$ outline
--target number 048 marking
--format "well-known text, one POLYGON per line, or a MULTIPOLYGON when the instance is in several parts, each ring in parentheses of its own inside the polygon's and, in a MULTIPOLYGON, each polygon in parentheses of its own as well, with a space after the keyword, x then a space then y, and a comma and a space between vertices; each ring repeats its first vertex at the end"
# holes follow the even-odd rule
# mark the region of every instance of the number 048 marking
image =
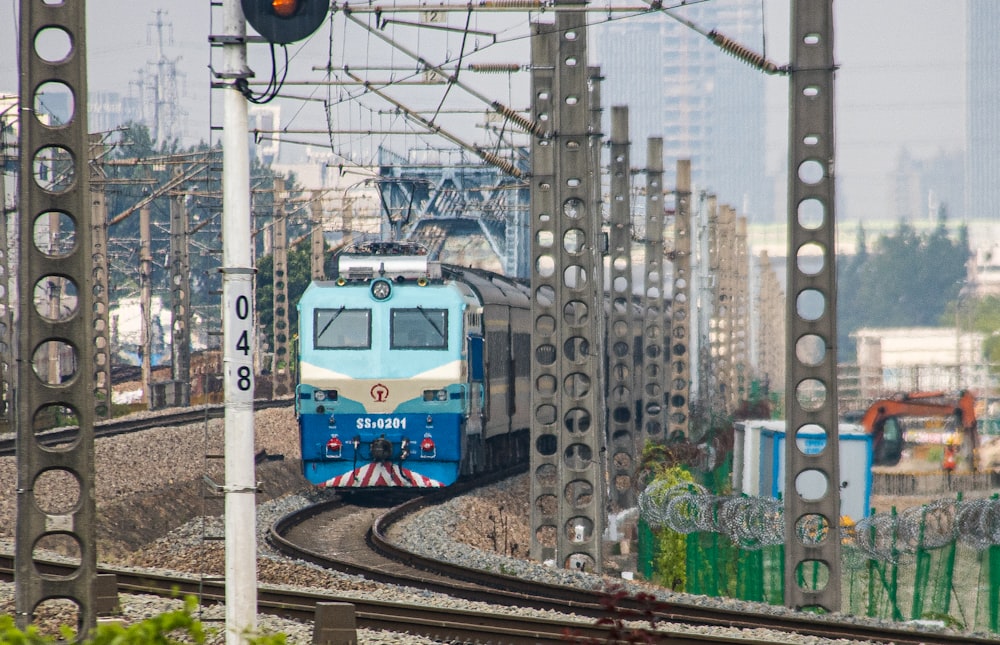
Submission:
MULTIPOLYGON (((240 321, 245 321, 249 318, 250 306, 248 297, 242 294, 236 298, 235 307, 236 319, 240 321)), ((245 356, 249 356, 250 352, 249 333, 249 324, 241 332, 235 346, 236 350, 245 356)), ((239 327, 243 325, 236 324, 239 327)))
MULTIPOLYGON (((239 364, 234 373, 236 389, 241 392, 250 392, 253 387, 253 376, 251 364, 251 336, 252 314, 251 297, 244 292, 236 296, 232 306, 232 321, 227 338, 235 339, 233 347, 233 363, 239 364)), ((246 286, 248 291, 250 287, 249 282, 246 286)))

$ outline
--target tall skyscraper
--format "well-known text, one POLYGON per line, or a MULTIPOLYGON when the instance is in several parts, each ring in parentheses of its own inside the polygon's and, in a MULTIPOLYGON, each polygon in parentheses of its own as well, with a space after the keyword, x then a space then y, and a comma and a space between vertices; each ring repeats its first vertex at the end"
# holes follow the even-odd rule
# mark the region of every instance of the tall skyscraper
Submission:
POLYGON ((968 0, 967 11, 968 24, 966 41, 968 46, 965 194, 965 217, 972 219, 1000 219, 1000 126, 1000 109, 996 106, 1000 94, 1000 42, 995 38, 1000 26, 1000 3, 995 0, 968 0))
MULTIPOLYGON (((596 62, 602 69, 606 119, 612 104, 629 105, 631 157, 639 166, 645 158, 646 138, 653 136, 663 136, 667 191, 672 185, 676 159, 691 159, 694 188, 716 194, 721 203, 730 204, 753 222, 780 220, 785 214, 773 214, 770 186, 765 177, 765 118, 764 75, 723 52, 700 33, 660 12, 643 17, 612 22, 595 27, 596 62)), ((760 0, 719 0, 676 8, 670 11, 706 30, 715 29, 748 48, 759 51, 763 32, 760 0)))

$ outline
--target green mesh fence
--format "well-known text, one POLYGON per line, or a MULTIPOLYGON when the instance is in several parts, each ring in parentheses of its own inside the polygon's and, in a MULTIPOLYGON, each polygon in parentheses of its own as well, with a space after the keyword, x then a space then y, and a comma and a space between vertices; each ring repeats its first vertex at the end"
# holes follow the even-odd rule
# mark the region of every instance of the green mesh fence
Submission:
MULTIPOLYGON (((1000 545, 992 544, 978 552, 979 574, 977 581, 977 588, 979 592, 977 598, 974 622, 974 628, 994 633, 1000 633, 1000 545)), ((992 516, 993 522, 979 522, 992 528, 995 533, 999 527, 1000 520, 995 512, 992 516)), ((995 505, 1000 496, 994 494, 991 500, 995 505)))
MULTIPOLYGON (((842 527, 842 613, 896 621, 936 620, 953 629, 1000 634, 1000 494, 988 499, 963 500, 961 494, 955 499, 942 499, 904 510, 870 514, 853 526, 842 527)), ((760 535, 784 535, 769 523, 768 517, 779 517, 780 501, 770 500, 775 506, 757 505, 768 514, 743 516, 751 528, 765 528, 754 543, 752 531, 733 530, 746 528, 731 512, 735 507, 750 508, 762 499, 728 494, 728 468, 699 476, 700 485, 691 485, 683 507, 675 512, 676 498, 659 520, 687 535, 683 545, 685 578, 684 590, 690 593, 781 605, 784 601, 784 546, 759 539, 760 535)), ((657 546, 657 534, 644 524, 640 533, 640 561, 649 566, 658 556, 642 544, 657 546)), ((796 573, 798 583, 808 588, 824 584, 818 571, 806 567, 796 573)), ((645 568, 647 580, 657 576, 656 565, 645 568)))
POLYGON ((995 633, 1000 633, 1000 546, 994 545, 979 554, 981 565, 979 580, 979 586, 984 593, 980 593, 977 604, 975 623, 975 628, 995 633))
POLYGON ((657 542, 656 536, 653 531, 645 520, 640 518, 638 525, 638 538, 637 561, 639 573, 646 580, 654 580, 657 542))
MULTIPOLYGON (((938 619, 951 615, 951 604, 956 550, 957 544, 953 542, 946 547, 934 550, 918 549, 916 556, 912 606, 910 619, 938 619)), ((955 608, 961 613, 961 606, 955 608)))
POLYGON ((743 600, 765 602, 764 565, 764 558, 762 550, 755 551, 744 551, 737 561, 737 572, 736 597, 743 600))
POLYGON ((724 586, 721 579, 722 573, 720 565, 719 548, 720 537, 717 533, 700 532, 688 535, 687 546, 687 569, 688 573, 685 589, 688 593, 717 597, 721 595, 719 590, 724 586))

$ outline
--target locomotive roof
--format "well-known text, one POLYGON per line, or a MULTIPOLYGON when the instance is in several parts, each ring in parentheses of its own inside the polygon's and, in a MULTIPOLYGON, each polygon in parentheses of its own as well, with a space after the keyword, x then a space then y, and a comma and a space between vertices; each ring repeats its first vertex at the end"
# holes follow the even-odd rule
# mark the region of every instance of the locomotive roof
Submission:
POLYGON ((445 276, 467 284, 477 295, 483 304, 506 304, 511 306, 530 307, 529 291, 526 285, 501 275, 493 273, 488 271, 445 264, 443 268, 445 276))
POLYGON ((337 256, 337 275, 349 280, 356 279, 368 280, 377 276, 393 278, 400 277, 410 279, 422 278, 437 279, 441 278, 440 263, 428 261, 427 249, 418 244, 405 242, 367 242, 350 246, 337 256))

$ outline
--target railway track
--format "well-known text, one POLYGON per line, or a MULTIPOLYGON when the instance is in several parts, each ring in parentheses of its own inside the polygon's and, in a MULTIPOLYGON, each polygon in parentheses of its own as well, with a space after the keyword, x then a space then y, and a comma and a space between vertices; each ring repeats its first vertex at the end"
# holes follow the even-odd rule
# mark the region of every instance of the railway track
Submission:
MULTIPOLYGON (((217 404, 194 408, 176 409, 166 413, 140 417, 129 417, 101 422, 94 424, 94 438, 102 438, 160 427, 182 426, 202 422, 207 419, 222 418, 225 412, 225 405, 217 404)), ((51 446, 62 444, 75 440, 79 433, 78 427, 68 426, 45 431, 38 434, 39 441, 42 445, 51 446)), ((0 436, 0 456, 11 456, 15 454, 16 446, 16 433, 6 433, 0 436)), ((272 400, 255 400, 253 409, 258 410, 292 405, 291 398, 272 400)))
MULTIPOLYGON (((289 556, 384 583, 399 584, 497 605, 521 607, 575 614, 595 621, 612 617, 607 607, 610 593, 541 583, 463 567, 402 550, 387 539, 389 528, 409 514, 461 492, 446 490, 415 498, 372 515, 370 522, 357 522, 358 514, 354 513, 351 521, 343 521, 347 511, 344 500, 330 500, 286 516, 272 526, 268 539, 278 549, 289 556)), ((713 608, 679 602, 657 601, 652 604, 641 598, 622 596, 613 601, 620 617, 655 616, 657 624, 677 624, 690 628, 734 627, 753 630, 764 629, 828 639, 864 640, 905 645, 948 645, 986 643, 996 644, 997 640, 960 634, 919 631, 899 626, 881 626, 858 624, 801 615, 780 615, 713 608)))
MULTIPOLYGON (((369 522, 332 522, 338 525, 356 526, 358 530, 344 542, 345 548, 331 556, 332 550, 304 550, 298 536, 315 534, 315 522, 330 522, 331 513, 346 512, 342 501, 305 509, 282 519, 271 528, 273 544, 296 557, 364 576, 370 580, 405 585, 498 605, 574 613, 578 618, 534 617, 487 611, 482 612, 340 597, 317 590, 306 592, 261 586, 258 595, 260 611, 312 622, 319 602, 349 602, 354 605, 358 627, 409 633, 455 642, 537 643, 567 642, 567 633, 602 643, 615 636, 615 625, 596 625, 597 620, 612 617, 604 604, 608 595, 574 588, 535 584, 525 580, 462 568, 399 550, 386 537, 390 526, 410 512, 464 491, 460 488, 410 500, 396 506, 369 507, 369 522)), ((668 636, 673 643, 771 643, 775 640, 691 633, 691 628, 715 627, 763 628, 832 639, 838 638, 907 644, 997 643, 992 639, 798 619, 660 602, 652 611, 658 621, 682 626, 668 636)), ((223 602, 225 594, 223 581, 182 575, 159 575, 101 566, 99 572, 115 574, 120 592, 174 596, 175 590, 200 597, 205 602, 223 602)), ((224 415, 223 405, 96 425, 96 436, 110 436, 156 427, 197 423, 224 415)), ((649 607, 627 596, 615 602, 620 612, 613 617, 641 617, 649 607)), ((13 578, 13 556, 0 554, 0 578, 13 578)), ((45 440, 57 443, 76 433, 75 428, 45 432, 45 440)), ((49 562, 52 572, 74 570, 73 566, 49 562)), ((287 405, 287 401, 256 403, 257 409, 287 405)), ((0 451, 7 450, 4 437, 0 437, 0 451)), ((660 627, 659 632, 665 639, 669 634, 660 627)))
MULTIPOLYGON (((452 643, 488 643, 519 645, 577 642, 614 642, 620 635, 615 625, 600 625, 557 617, 539 618, 411 604, 339 597, 324 593, 289 590, 262 585, 258 589, 258 611, 304 622, 312 622, 319 602, 350 602, 354 607, 357 628, 413 634, 452 643)), ((226 599, 224 582, 181 576, 153 574, 109 567, 99 567, 99 573, 115 575, 119 593, 148 594, 171 597, 192 595, 200 598, 202 603, 222 603, 226 599)), ((774 645, 776 641, 702 634, 666 629, 659 632, 674 645, 703 645, 710 643, 749 645, 774 645)), ((46 562, 38 567, 42 572, 54 575, 65 575, 76 569, 73 565, 55 562, 46 562)), ((13 581, 13 555, 0 555, 0 580, 13 581)))
MULTIPOLYGON (((612 642, 621 637, 614 624, 597 624, 598 619, 634 617, 647 630, 650 625, 641 612, 650 608, 634 599, 621 598, 616 604, 620 611, 612 616, 602 603, 608 595, 575 588, 542 585, 448 565, 416 555, 389 551, 393 556, 375 553, 368 544, 384 543, 386 527, 417 507, 440 501, 440 494, 418 499, 390 508, 367 504, 347 504, 336 500, 292 514, 275 523, 271 530, 295 549, 292 528, 308 533, 333 514, 336 527, 353 526, 369 536, 358 543, 340 542, 340 553, 300 551, 300 557, 365 576, 369 579, 422 588, 494 604, 572 612, 577 618, 550 616, 542 618, 491 611, 475 611, 340 596, 316 590, 303 591, 263 585, 258 588, 258 611, 312 623, 319 602, 349 602, 354 605, 357 627, 414 634, 447 642, 535 643, 576 642, 612 642), (367 513, 369 522, 355 521, 367 513)), ((776 630, 829 638, 842 638, 904 644, 997 643, 993 640, 957 635, 927 633, 744 613, 660 601, 652 610, 657 622, 656 641, 683 644, 738 643, 745 645, 769 645, 787 642, 786 637, 691 632, 698 629, 717 627, 776 630)), ((167 595, 195 595, 205 604, 225 601, 224 581, 191 573, 172 575, 101 566, 98 573, 115 574, 119 593, 167 595)), ((39 568, 44 573, 66 575, 75 570, 75 565, 49 561, 39 568)), ((12 555, 0 555, 0 579, 12 580, 14 564, 12 555)))

